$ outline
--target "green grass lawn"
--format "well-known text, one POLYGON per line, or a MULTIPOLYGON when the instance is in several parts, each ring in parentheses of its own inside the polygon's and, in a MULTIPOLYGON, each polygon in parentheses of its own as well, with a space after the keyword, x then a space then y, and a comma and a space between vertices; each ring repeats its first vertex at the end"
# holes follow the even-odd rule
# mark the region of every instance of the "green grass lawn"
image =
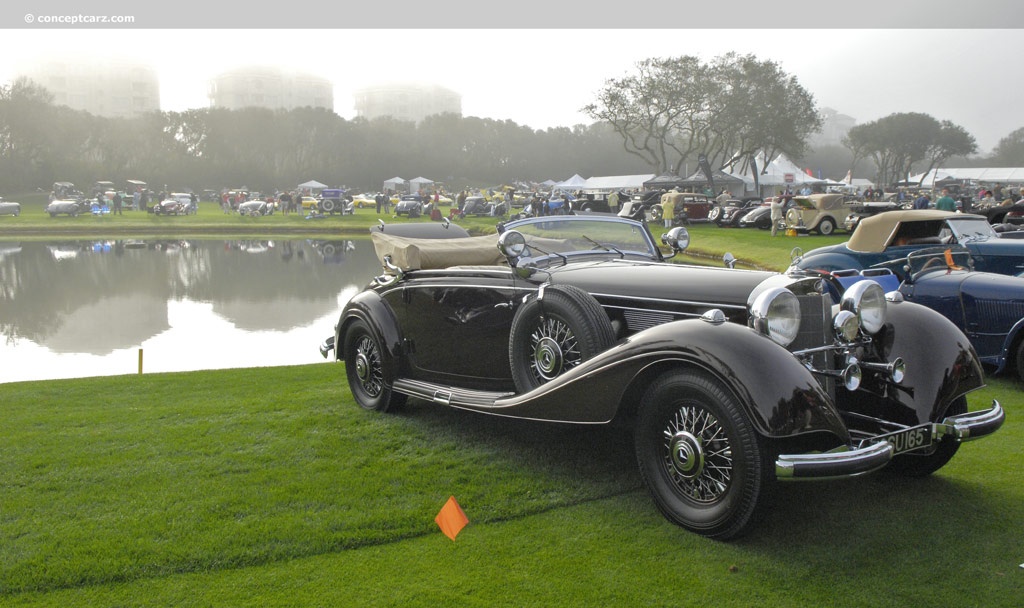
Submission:
MULTIPOLYGON (((994 437, 964 445, 949 465, 928 479, 907 480, 882 473, 852 480, 777 485, 763 522, 749 535, 732 543, 710 541, 671 525, 661 517, 640 484, 628 428, 570 427, 488 417, 415 401, 395 415, 366 412, 354 405, 338 362, 315 365, 0 384, 0 606, 745 606, 1016 607, 1024 591, 1024 475, 1021 464, 1024 403, 1018 382, 998 378, 968 398, 973 410, 999 399, 1007 410, 1007 423, 994 437), (471 521, 454 543, 440 533, 432 518, 453 494, 471 521)), ((0 218, 5 235, 115 234, 320 231, 309 224, 361 234, 378 220, 372 210, 317 221, 282 215, 246 219, 206 205, 196 217, 168 218, 130 212, 118 217, 50 218, 42 213, 0 218)), ((691 226, 693 260, 704 263, 728 251, 758 267, 784 269, 794 245, 805 249, 845 240, 847 236, 771 237, 766 231, 691 226)), ((492 218, 468 221, 478 232, 494 227, 492 218)))
POLYGON ((196 606, 435 605, 1018 606, 1023 589, 1024 482, 1020 464, 1024 403, 1016 383, 999 380, 969 398, 972 408, 986 407, 997 397, 1008 410, 1007 423, 995 437, 964 445, 952 463, 929 479, 910 480, 879 474, 855 480, 779 485, 764 521, 751 535, 732 543, 709 541, 671 525, 660 516, 640 485, 627 428, 580 428, 487 417, 415 401, 395 415, 366 412, 353 405, 338 362, 317 365, 2 384, 4 422, 0 437, 0 605, 196 606), (454 543, 440 533, 432 519, 451 494, 460 502, 471 522, 454 543))

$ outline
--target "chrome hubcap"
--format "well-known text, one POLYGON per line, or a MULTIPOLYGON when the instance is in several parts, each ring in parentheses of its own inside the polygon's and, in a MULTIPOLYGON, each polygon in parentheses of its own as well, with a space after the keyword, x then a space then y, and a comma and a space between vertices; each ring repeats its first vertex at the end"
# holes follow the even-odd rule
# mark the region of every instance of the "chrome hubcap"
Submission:
POLYGON ((369 337, 364 337, 359 340, 354 357, 355 374, 361 387, 369 396, 374 397, 380 395, 383 387, 383 378, 380 357, 375 344, 369 337))
POLYGON ((539 341, 535 350, 534 361, 535 366, 541 376, 550 379, 558 375, 562 368, 563 355, 559 344, 550 338, 545 337, 539 341))
POLYGON ((679 431, 671 438, 671 464, 677 475, 687 480, 695 479, 704 471, 704 453, 699 439, 687 431, 679 431))
POLYGON ((730 440, 718 419, 701 407, 683 406, 676 411, 663 430, 665 470, 671 483, 680 494, 696 502, 711 503, 721 498, 730 486, 733 470, 733 460, 730 440))
POLYGON ((577 365, 582 361, 582 357, 577 339, 568 326, 559 320, 547 318, 542 318, 538 326, 531 335, 531 340, 533 356, 530 364, 536 378, 543 383, 551 380, 566 370, 577 365))

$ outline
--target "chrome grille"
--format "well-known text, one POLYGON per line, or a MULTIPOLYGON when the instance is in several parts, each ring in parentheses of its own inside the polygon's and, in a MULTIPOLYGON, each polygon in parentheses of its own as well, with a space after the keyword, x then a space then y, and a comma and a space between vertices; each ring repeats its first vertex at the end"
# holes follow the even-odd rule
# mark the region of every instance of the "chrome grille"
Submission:
MULTIPOLYGON (((798 300, 800 304, 801 318, 800 330, 797 337, 788 349, 792 351, 818 347, 833 343, 832 318, 832 307, 831 298, 827 295, 813 294, 798 296, 798 300)), ((810 360, 815 368, 821 370, 831 370, 835 367, 831 355, 825 352, 813 354, 810 360)), ((818 377, 828 394, 834 394, 835 383, 833 378, 818 377)))
POLYGON ((662 312, 657 312, 634 309, 627 309, 623 311, 629 333, 634 333, 672 321, 676 318, 670 314, 662 312))

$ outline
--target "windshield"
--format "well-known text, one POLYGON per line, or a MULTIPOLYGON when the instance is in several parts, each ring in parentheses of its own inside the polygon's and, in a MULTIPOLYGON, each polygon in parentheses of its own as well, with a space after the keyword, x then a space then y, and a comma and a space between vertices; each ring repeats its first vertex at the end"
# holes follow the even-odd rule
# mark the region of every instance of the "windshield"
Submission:
POLYGON ((585 253, 609 253, 616 257, 637 256, 658 260, 661 256, 648 231, 640 224, 615 218, 581 218, 577 216, 561 216, 550 218, 540 218, 508 226, 523 234, 530 251, 529 257, 536 258, 551 255, 585 253))
POLYGON ((973 264, 970 254, 967 250, 957 247, 931 248, 914 252, 907 257, 907 265, 912 276, 925 271, 942 271, 971 269, 973 264))
MULTIPOLYGON (((986 240, 990 238, 998 238, 997 234, 985 218, 975 218, 969 219, 951 218, 946 222, 958 241, 962 243, 982 240, 986 240)), ((947 230, 943 230, 943 234, 940 236, 945 236, 947 230)))

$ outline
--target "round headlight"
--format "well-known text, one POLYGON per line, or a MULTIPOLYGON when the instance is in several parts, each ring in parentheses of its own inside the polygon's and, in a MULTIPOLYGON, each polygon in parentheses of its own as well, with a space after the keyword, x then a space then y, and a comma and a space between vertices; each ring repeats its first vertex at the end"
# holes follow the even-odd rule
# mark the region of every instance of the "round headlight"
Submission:
POLYGON ((796 296, 788 290, 783 288, 774 288, 762 293, 756 298, 751 307, 751 318, 754 329, 767 336, 780 345, 787 346, 797 337, 800 325, 800 311, 799 302, 796 296))
POLYGON ((860 327, 860 323, 857 315, 850 311, 843 310, 838 313, 833 321, 833 326, 836 336, 841 340, 848 342, 853 341, 857 337, 860 327))
POLYGON ((884 292, 877 282, 869 280, 864 280, 853 284, 843 295, 841 303, 841 310, 850 311, 857 315, 864 330, 870 334, 875 334, 884 326, 886 319, 886 301, 884 292))
POLYGON ((502 233, 498 240, 498 248, 502 255, 512 258, 517 258, 525 253, 527 247, 525 238, 520 232, 513 230, 502 233))
POLYGON ((661 238, 663 244, 667 245, 677 252, 685 251, 688 247, 690 242, 690 238, 687 230, 682 226, 672 228, 669 232, 663 234, 661 238))

